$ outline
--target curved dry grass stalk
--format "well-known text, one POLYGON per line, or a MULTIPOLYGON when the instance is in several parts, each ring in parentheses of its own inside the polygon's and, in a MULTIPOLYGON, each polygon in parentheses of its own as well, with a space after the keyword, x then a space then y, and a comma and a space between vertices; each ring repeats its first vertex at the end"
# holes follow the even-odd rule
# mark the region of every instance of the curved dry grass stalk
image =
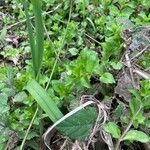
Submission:
POLYGON ((114 146, 111 135, 108 133, 101 129, 100 132, 101 137, 103 140, 107 145, 109 149, 110 150, 114 150, 114 146))
POLYGON ((100 130, 100 126, 104 124, 106 122, 107 118, 107 113, 105 109, 106 109, 105 105, 101 103, 98 101, 97 102, 98 112, 98 116, 96 120, 95 125, 92 132, 90 136, 86 147, 87 147, 87 150, 92 142, 92 140, 95 134, 100 130), (102 119, 103 121, 101 124, 102 119))

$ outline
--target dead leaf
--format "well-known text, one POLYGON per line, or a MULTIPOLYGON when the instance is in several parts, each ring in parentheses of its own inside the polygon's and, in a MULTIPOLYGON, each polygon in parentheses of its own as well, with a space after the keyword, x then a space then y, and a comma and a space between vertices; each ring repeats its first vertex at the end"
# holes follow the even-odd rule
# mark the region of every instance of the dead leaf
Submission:
MULTIPOLYGON (((123 70, 121 74, 120 76, 119 74, 119 77, 117 85, 115 88, 115 93, 119 95, 119 97, 125 98, 123 99, 128 102, 129 102, 130 98, 131 100, 131 95, 129 91, 129 89, 133 88, 132 83, 131 77, 130 76, 127 70, 128 69, 124 70, 123 70)), ((134 75, 135 83, 137 88, 139 88, 139 78, 135 73, 134 75)))

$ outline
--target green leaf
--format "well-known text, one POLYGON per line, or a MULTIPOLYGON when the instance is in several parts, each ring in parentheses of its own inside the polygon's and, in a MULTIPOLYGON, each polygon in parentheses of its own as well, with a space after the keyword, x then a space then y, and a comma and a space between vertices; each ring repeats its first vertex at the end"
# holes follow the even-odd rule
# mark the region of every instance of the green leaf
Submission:
POLYGON ((117 106, 117 107, 112 113, 114 117, 119 119, 120 118, 124 115, 125 107, 125 105, 121 103, 117 106))
POLYGON ((66 136, 67 136, 72 139, 82 140, 86 140, 90 134, 92 130, 94 125, 97 118, 97 113, 95 108, 89 107, 84 109, 83 109, 74 114, 66 119, 61 123, 57 126, 58 130, 59 130, 66 136))
POLYGON ((28 0, 25 0, 23 4, 25 9, 26 21, 27 19, 26 24, 27 22, 28 33, 30 45, 32 56, 32 61, 35 74, 37 73, 36 63, 35 52, 36 47, 35 46, 35 39, 34 38, 32 26, 29 14, 28 12, 29 2, 26 1, 28 0))
POLYGON ((145 120, 145 126, 148 128, 150 128, 150 119, 146 119, 148 120, 145 120))
POLYGON ((14 96, 13 101, 14 102, 22 102, 27 99, 27 94, 23 91, 21 92, 20 92, 14 96))
POLYGON ((112 74, 108 72, 105 73, 101 75, 103 76, 100 77, 100 81, 107 84, 115 83, 115 82, 114 78, 112 74))
POLYGON ((144 97, 148 97, 149 99, 150 95, 150 80, 145 80, 141 82, 141 95, 144 97))
POLYGON ((141 106, 142 108, 142 104, 140 100, 135 98, 133 99, 129 102, 129 106, 132 114, 134 116, 140 108, 141 106))
POLYGON ((83 69, 82 67, 81 69, 86 71, 85 74, 86 72, 92 74, 90 73, 94 72, 97 67, 98 65, 99 67, 99 61, 98 54, 95 52, 87 49, 83 49, 85 50, 82 50, 79 57, 77 61, 77 64, 82 64, 83 69))
POLYGON ((14 95, 14 89, 8 88, 6 87, 2 89, 1 92, 4 93, 9 97, 14 95))
POLYGON ((146 143, 150 141, 150 137, 143 132, 141 131, 134 130, 130 130, 123 139, 124 140, 137 141, 144 143, 146 143))
POLYGON ((103 127, 106 132, 111 133, 114 138, 120 138, 121 134, 121 132, 118 126, 113 122, 110 122, 105 125, 103 126, 105 127, 103 127))
POLYGON ((7 95, 2 93, 1 95, 0 93, 0 115, 3 115, 9 111, 9 105, 7 104, 8 98, 8 96, 7 95))
POLYGON ((119 70, 123 67, 123 64, 120 62, 111 62, 110 64, 114 69, 119 70))
MULTIPOLYGON (((4 143, 0 143, 0 150, 4 150, 6 146, 4 143)), ((0 137, 1 139, 1 135, 0 137)))
POLYGON ((68 50, 71 54, 72 55, 74 56, 78 54, 78 49, 74 48, 71 48, 68 50))
POLYGON ((129 89, 129 92, 139 101, 141 101, 141 94, 139 93, 140 92, 134 89, 129 89))
POLYGON ((35 76, 36 78, 39 73, 42 61, 44 48, 44 29, 42 15, 42 8, 41 1, 39 0, 32 0, 31 2, 33 6, 33 10, 35 18, 35 36, 34 36, 32 27, 30 17, 28 11, 28 3, 29 5, 28 1, 25 0, 23 4, 24 4, 25 12, 27 20, 26 23, 27 21, 28 32, 30 41, 30 45, 32 54, 32 58, 33 66, 35 74, 35 76))
POLYGON ((143 112, 143 105, 140 99, 140 97, 136 96, 136 98, 135 98, 131 100, 130 99, 129 105, 131 113, 131 116, 130 116, 133 121, 134 128, 135 126, 137 128, 139 125, 139 124, 143 124, 145 119, 143 112))
POLYGON ((87 17, 86 20, 87 18, 87 22, 88 20, 90 24, 94 31, 95 33, 96 29, 95 26, 92 20, 90 19, 92 18, 87 17))
POLYGON ((26 88, 28 91, 30 93, 40 106, 46 113, 53 122, 55 122, 63 116, 63 115, 51 97, 49 97, 48 93, 34 80, 32 80, 26 87, 26 88))
MULTIPOLYGON (((120 55, 122 44, 121 46, 121 41, 119 36, 117 35, 119 34, 115 34, 115 35, 105 39, 107 40, 103 43, 102 44, 103 51, 102 52, 103 58, 101 58, 105 61, 109 60, 112 55, 113 57, 117 58, 116 56, 120 55)), ((115 32, 117 32, 117 29, 115 29, 115 32)))
POLYGON ((80 80, 81 83, 84 87, 89 88, 91 87, 89 81, 87 77, 81 77, 80 80))
POLYGON ((36 42, 34 43, 36 43, 35 47, 36 45, 35 49, 36 47, 35 52, 36 50, 35 54, 36 64, 37 66, 36 75, 38 74, 41 66, 43 56, 44 46, 44 28, 43 24, 42 11, 42 4, 41 0, 31 0, 31 2, 33 6, 33 10, 35 17, 35 27, 36 39, 35 37, 36 42))
POLYGON ((27 139, 28 140, 30 140, 36 137, 38 137, 38 134, 36 132, 32 131, 28 134, 27 139))
POLYGON ((60 97, 64 97, 70 94, 72 85, 70 84, 67 85, 66 83, 59 80, 52 80, 52 86, 56 93, 57 92, 58 93, 60 97))

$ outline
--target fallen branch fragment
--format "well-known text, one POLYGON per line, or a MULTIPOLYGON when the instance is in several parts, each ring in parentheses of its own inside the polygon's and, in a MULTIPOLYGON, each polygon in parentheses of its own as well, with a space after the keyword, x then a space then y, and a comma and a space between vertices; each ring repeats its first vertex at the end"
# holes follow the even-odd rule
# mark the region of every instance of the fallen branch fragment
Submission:
POLYGON ((146 79, 150 80, 150 74, 144 71, 138 69, 134 69, 133 72, 137 74, 143 78, 146 79))

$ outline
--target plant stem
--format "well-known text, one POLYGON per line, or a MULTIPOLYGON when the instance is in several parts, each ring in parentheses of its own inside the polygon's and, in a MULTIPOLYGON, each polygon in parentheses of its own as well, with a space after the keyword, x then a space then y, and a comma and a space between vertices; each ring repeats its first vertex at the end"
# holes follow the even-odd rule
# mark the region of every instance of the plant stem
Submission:
POLYGON ((133 120, 131 120, 131 121, 128 125, 127 127, 120 138, 117 142, 115 148, 115 150, 119 150, 119 147, 122 140, 126 134, 129 130, 133 123, 133 120))
POLYGON ((83 16, 85 19, 86 7, 86 0, 83 0, 83 16))
POLYGON ((124 138, 131 127, 135 118, 141 110, 142 106, 140 106, 140 107, 136 113, 133 117, 131 121, 129 123, 127 127, 124 131, 120 138, 118 140, 115 147, 115 150, 119 150, 119 147, 122 140, 123 142, 123 138, 124 138))
POLYGON ((37 107, 33 117, 30 123, 25 135, 21 145, 20 150, 23 150, 23 147, 27 138, 29 132, 31 128, 36 116, 38 111, 38 107, 37 107))
POLYGON ((68 28, 68 24, 69 24, 71 18, 72 6, 72 0, 71 1, 70 8, 68 22, 67 21, 67 26, 65 32, 65 33, 61 42, 61 45, 58 51, 58 53, 55 60, 52 70, 52 71, 49 78, 48 82, 46 86, 46 88, 47 90, 50 84, 50 82, 54 73, 58 60, 61 52, 61 50, 64 46, 64 43, 66 36, 68 28))

